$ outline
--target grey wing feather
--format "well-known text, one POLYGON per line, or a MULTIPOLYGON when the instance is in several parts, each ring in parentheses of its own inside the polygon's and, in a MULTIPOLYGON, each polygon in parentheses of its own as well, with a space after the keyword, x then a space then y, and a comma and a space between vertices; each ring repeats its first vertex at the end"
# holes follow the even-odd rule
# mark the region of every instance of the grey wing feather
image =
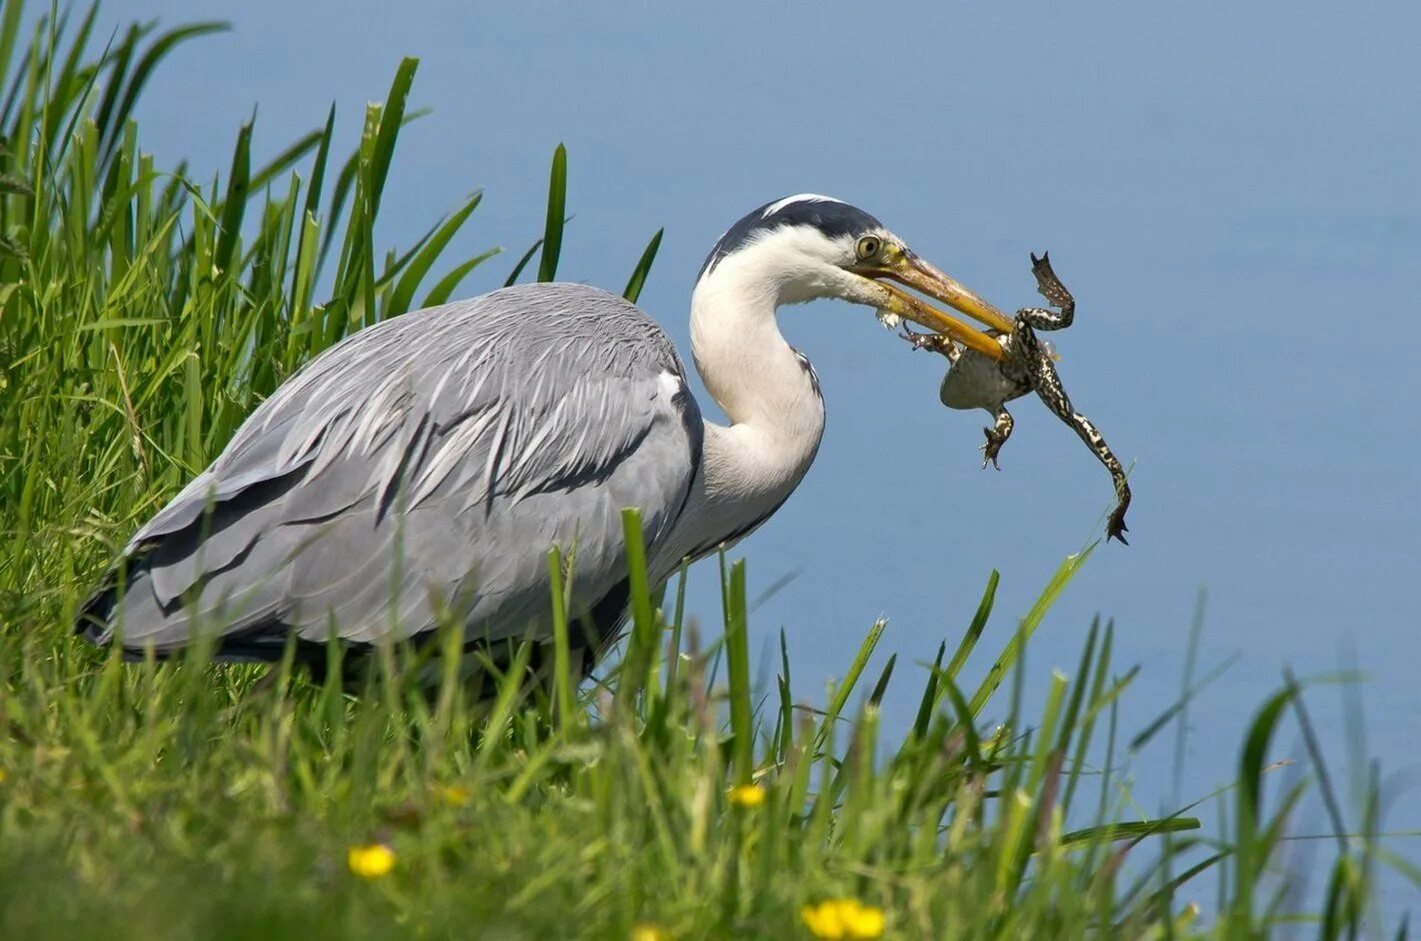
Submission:
POLYGON ((590 607, 625 577, 621 509, 641 507, 648 546, 654 545, 680 514, 700 455, 701 418, 685 389, 685 370, 665 334, 644 313, 616 297, 581 285, 547 284, 509 288, 470 301, 412 313, 359 332, 308 364, 248 418, 222 455, 130 540, 127 585, 97 594, 86 610, 90 635, 103 643, 119 628, 125 646, 179 647, 197 625, 228 635, 291 629, 307 640, 326 640, 332 628, 352 642, 413 635, 432 627, 440 610, 450 611, 489 638, 544 630, 548 598, 546 554, 550 545, 576 546, 574 601, 590 607))

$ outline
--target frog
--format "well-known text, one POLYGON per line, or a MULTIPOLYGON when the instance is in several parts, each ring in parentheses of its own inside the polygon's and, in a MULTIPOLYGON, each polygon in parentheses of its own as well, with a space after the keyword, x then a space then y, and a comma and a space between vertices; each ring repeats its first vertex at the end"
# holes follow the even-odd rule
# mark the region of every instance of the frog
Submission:
POLYGON ((1055 365, 1059 358, 1052 344, 1036 334, 1070 328, 1075 316, 1075 299, 1053 271, 1047 251, 1040 256, 1030 255, 1038 292, 1046 299, 1050 307, 1024 307, 1015 312, 1013 332, 988 331, 1005 353, 1001 361, 959 345, 945 335, 915 332, 904 326, 902 337, 915 349, 941 353, 950 363, 940 387, 940 399, 946 407, 961 410, 983 409, 995 416, 993 426, 984 428, 983 465, 1000 470, 999 453, 1014 429, 1015 421, 1005 405, 1034 391, 1046 406, 1081 438, 1110 473, 1117 501, 1106 523, 1107 541, 1113 538, 1127 546, 1125 515, 1131 501, 1131 493, 1123 466, 1092 421, 1075 409, 1062 384, 1055 365))

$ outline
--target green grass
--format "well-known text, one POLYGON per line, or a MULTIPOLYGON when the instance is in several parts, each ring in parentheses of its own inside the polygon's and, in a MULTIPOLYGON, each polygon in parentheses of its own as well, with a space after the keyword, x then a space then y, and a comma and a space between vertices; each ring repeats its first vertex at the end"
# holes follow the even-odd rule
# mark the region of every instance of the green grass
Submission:
MULTIPOLYGON (((167 51, 220 25, 204 24, 163 33, 137 25, 91 54, 92 10, 23 32, 24 4, 7 3, 0 16, 0 436, 0 938, 631 938, 639 925, 658 938, 809 937, 803 906, 844 897, 884 910, 887 937, 1255 937, 1287 924, 1331 938, 1376 928, 1374 878, 1381 864, 1416 874, 1370 839, 1346 838, 1339 810, 1327 878, 1304 913, 1287 908, 1278 848, 1306 780, 1267 796, 1271 736, 1290 710, 1309 729, 1296 683, 1264 702, 1239 747, 1237 785, 1218 795, 1223 829, 1204 834, 1189 808, 1163 819, 1140 819, 1126 794, 1121 705, 1135 674, 1112 662, 1112 628, 1091 625, 1074 671, 1051 676, 1040 715, 1024 715, 1022 654, 1088 553, 1069 558, 1016 629, 991 622, 997 575, 929 665, 866 672, 883 625, 875 625, 831 691, 796 689, 785 650, 773 690, 752 689, 744 563, 723 560, 719 638, 699 637, 675 582, 661 598, 635 578, 634 616, 621 666, 580 691, 570 680, 563 619, 547 692, 506 682, 483 704, 455 681, 452 655, 433 696, 418 689, 416 655, 391 649, 359 697, 276 670, 186 662, 126 665, 68 635, 73 612, 124 538, 221 449, 243 416, 308 358, 359 327, 455 295, 499 250, 447 258, 449 245, 480 204, 476 191, 411 246, 382 250, 373 237, 417 63, 401 64, 384 105, 369 107, 354 153, 337 152, 335 113, 265 164, 253 160, 255 128, 241 127, 226 174, 201 182, 144 154, 131 113, 167 51), (910 727, 884 729, 877 706, 890 682, 922 684, 921 705, 910 727), (347 850, 376 842, 395 852, 392 871, 370 880, 349 871, 347 850), (988 639, 1001 651, 979 684, 966 682, 968 656, 988 639)), ((556 151, 543 236, 510 269, 554 278, 562 246, 567 154, 556 151)), ((661 238, 628 249, 628 297, 639 293, 661 238)), ((1358 829, 1374 831, 1375 802, 1358 829)))

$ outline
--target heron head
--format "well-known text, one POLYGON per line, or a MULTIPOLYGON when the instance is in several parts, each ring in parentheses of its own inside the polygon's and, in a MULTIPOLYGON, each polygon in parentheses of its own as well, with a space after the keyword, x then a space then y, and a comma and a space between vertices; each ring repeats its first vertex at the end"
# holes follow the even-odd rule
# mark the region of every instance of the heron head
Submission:
POLYGON ((1014 325, 1003 313, 913 252, 902 240, 871 215, 843 201, 813 194, 800 194, 770 202, 745 216, 723 235, 702 266, 698 287, 712 282, 741 285, 741 289, 773 291, 775 304, 790 304, 832 297, 875 308, 883 316, 907 319, 951 338, 996 360, 1004 357, 1000 345, 990 336, 902 288, 911 288, 1003 333, 1011 332, 1014 325))

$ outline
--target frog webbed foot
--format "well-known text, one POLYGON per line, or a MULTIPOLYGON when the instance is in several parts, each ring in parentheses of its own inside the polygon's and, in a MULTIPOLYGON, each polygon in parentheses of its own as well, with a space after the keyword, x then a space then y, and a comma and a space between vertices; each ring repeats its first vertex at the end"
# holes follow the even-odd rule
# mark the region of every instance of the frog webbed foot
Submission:
POLYGON ((904 340, 915 350, 925 350, 938 353, 948 358, 951 362, 955 363, 961 351, 950 337, 942 334, 932 333, 917 333, 904 326, 900 338, 904 340))
POLYGON ((1118 504, 1111 514, 1107 522, 1107 543, 1111 537, 1117 539, 1124 545, 1129 545, 1128 541, 1123 534, 1128 531, 1128 527, 1125 523, 1125 513, 1127 508, 1126 504, 1118 504))
POLYGON ((983 452, 982 469, 986 469, 989 463, 997 470, 1001 470, 998 458, 999 450, 1005 442, 1005 438, 996 435, 992 428, 984 428, 986 442, 979 448, 983 452))
POLYGON ((1056 330, 1068 328, 1074 320, 1074 299, 1055 274, 1050 264, 1049 253, 1044 252, 1040 259, 1031 253, 1033 273, 1036 278, 1039 292, 1053 306, 1059 309, 1059 313, 1045 308, 1023 308, 1018 311, 1016 317, 1018 328, 1023 324, 1042 330, 1056 330))
POLYGON ((998 458, 999 452, 1011 435, 1014 425, 1014 420, 1008 411, 1003 408, 997 412, 995 426, 983 429, 986 440, 981 447, 983 454, 982 469, 986 469, 989 463, 999 471, 1001 470, 998 458))
POLYGON ((1073 297, 1054 272, 1051 265, 1048 252, 1044 252, 1039 259, 1033 253, 1031 256, 1033 273, 1037 281, 1038 292, 1055 306, 1062 309, 1073 302, 1073 297))
POLYGON ((1125 514, 1131 503, 1131 492, 1123 470, 1107 449, 1109 460, 1105 462, 1110 470, 1115 485, 1117 502, 1107 521, 1107 542, 1112 538, 1118 539, 1124 546, 1129 544, 1124 535, 1128 530, 1125 520, 1125 514))

